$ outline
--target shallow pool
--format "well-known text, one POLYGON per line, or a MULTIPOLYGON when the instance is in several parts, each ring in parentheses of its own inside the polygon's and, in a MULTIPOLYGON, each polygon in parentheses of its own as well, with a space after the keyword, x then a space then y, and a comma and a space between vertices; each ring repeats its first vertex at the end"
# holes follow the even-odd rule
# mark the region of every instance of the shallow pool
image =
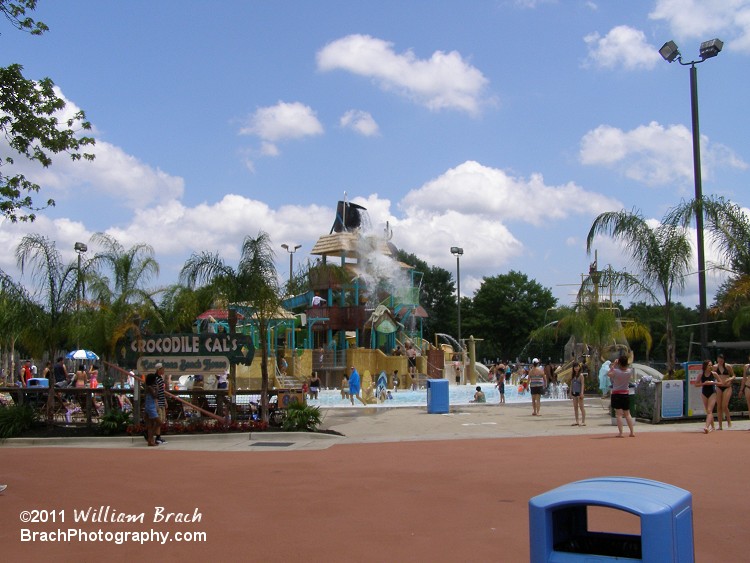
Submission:
MULTIPOLYGON (((426 388, 414 391, 407 390, 391 391, 393 399, 378 403, 367 405, 369 407, 411 407, 427 405, 427 393, 426 388)), ((319 399, 308 399, 308 404, 327 408, 352 408, 351 400, 342 398, 340 389, 323 389, 319 394, 319 399)), ((476 386, 468 385, 457 386, 449 384, 449 405, 468 405, 473 398, 476 386)), ((519 394, 516 386, 505 385, 505 403, 531 403, 530 392, 519 394)), ((491 383, 479 384, 485 394, 487 404, 498 404, 500 399, 497 387, 491 383)), ((543 400, 562 400, 567 399, 567 388, 558 386, 551 388, 543 400)), ((355 406, 364 407, 365 405, 355 399, 355 406)))

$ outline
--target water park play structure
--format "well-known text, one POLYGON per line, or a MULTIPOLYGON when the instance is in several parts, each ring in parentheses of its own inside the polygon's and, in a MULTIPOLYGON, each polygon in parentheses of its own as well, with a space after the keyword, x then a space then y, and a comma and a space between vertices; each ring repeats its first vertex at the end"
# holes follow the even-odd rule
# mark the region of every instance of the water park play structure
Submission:
MULTIPOLYGON (((286 297, 269 323, 266 355, 271 389, 302 389, 313 373, 317 373, 324 389, 347 387, 346 377, 353 366, 362 375, 360 402, 376 405, 389 385, 378 384, 378 377, 383 373, 388 380, 397 372, 399 390, 425 388, 425 379, 445 379, 454 384, 457 371, 460 384, 473 386, 490 378, 488 368, 476 361, 475 340, 471 336, 459 342, 447 334, 436 334, 432 343, 424 337, 423 324, 429 313, 418 302, 423 274, 411 265, 398 260, 398 250, 391 241, 392 232, 388 223, 380 233, 372 229, 366 208, 345 199, 339 202, 330 232, 319 237, 310 254, 318 258, 308 269, 308 291, 286 297)), ((567 382, 572 358, 589 362, 589 372, 595 374, 602 361, 614 359, 623 353, 633 354, 621 330, 613 330, 613 340, 597 347, 572 335, 565 347, 565 361, 557 373, 559 382, 567 382)), ((249 336, 257 349, 260 342, 256 313, 249 304, 231 303, 205 312, 196 319, 195 333, 228 332, 230 315, 237 315, 236 333, 249 336)), ((256 390, 261 388, 261 354, 255 354, 254 361, 237 364, 232 361, 237 390, 256 390)), ((579 295, 579 303, 604 307, 609 302, 599 300, 599 273, 594 262, 589 273, 589 291, 579 295)), ((210 389, 217 372, 208 370, 203 386, 210 389)), ((171 375, 186 375, 191 371, 175 372, 171 375)))
MULTIPOLYGON (((318 259, 309 269, 309 290, 304 293, 287 297, 270 323, 267 353, 273 388, 299 388, 317 371, 324 388, 340 387, 343 378, 354 365, 363 376, 362 389, 364 395, 377 389, 377 381, 366 380, 364 375, 386 373, 389 378, 397 370, 402 389, 424 386, 424 379, 446 378, 454 381, 453 361, 456 353, 460 363, 461 383, 474 384, 487 378, 488 369, 475 361, 474 346, 471 337, 461 344, 446 335, 439 335, 433 343, 424 338, 423 323, 428 314, 418 301, 423 274, 413 266, 397 260, 398 249, 391 243, 392 232, 388 223, 381 233, 373 231, 366 208, 345 200, 339 201, 331 232, 320 236, 310 253, 318 259), (408 355, 416 351, 411 374, 408 355)), ((203 313, 196 321, 195 330, 213 332, 228 331, 229 309, 237 313, 237 331, 251 335, 256 347, 259 343, 258 328, 252 307, 230 303, 227 309, 214 309, 203 313)), ((260 354, 256 354, 252 365, 236 367, 237 389, 260 389, 260 354)))

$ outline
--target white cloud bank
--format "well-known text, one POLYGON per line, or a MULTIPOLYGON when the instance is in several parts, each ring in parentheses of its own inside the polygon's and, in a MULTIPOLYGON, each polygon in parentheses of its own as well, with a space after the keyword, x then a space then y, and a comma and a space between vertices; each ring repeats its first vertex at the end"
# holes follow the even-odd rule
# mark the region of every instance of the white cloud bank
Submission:
MULTIPOLYGON (((579 156, 582 164, 603 166, 616 169, 627 177, 651 186, 674 184, 675 180, 690 183, 693 179, 692 142, 692 132, 683 125, 663 126, 656 122, 652 122, 647 125, 640 126, 630 131, 626 131, 607 125, 602 125, 589 132, 582 138, 579 156)), ((702 168, 704 178, 709 179, 716 168, 727 167, 746 169, 748 165, 729 148, 717 143, 713 143, 704 135, 701 142, 702 168)))
MULTIPOLYGON (((38 203, 50 197, 60 203, 73 198, 83 201, 104 197, 117 199, 119 204, 132 209, 165 202, 184 196, 184 180, 149 165, 99 137, 96 127, 89 131, 82 131, 83 135, 95 137, 96 145, 81 148, 83 153, 94 153, 94 161, 79 160, 74 162, 66 153, 50 154, 53 162, 50 167, 44 168, 36 161, 30 161, 10 148, 5 137, 0 137, 1 152, 5 155, 13 155, 14 164, 3 173, 22 173, 30 180, 44 187, 44 195, 33 197, 38 203)), ((55 86, 55 94, 65 102, 65 107, 54 115, 60 123, 65 123, 81 110, 78 106, 66 98, 61 89, 55 86)))
POLYGON ((375 80, 383 90, 396 92, 432 110, 452 109, 466 112, 472 115, 478 114, 482 103, 482 94, 489 81, 480 71, 466 62, 458 52, 435 51, 429 59, 420 59, 411 51, 395 53, 393 43, 366 35, 353 34, 331 42, 317 53, 318 68, 323 71, 343 70, 375 80))

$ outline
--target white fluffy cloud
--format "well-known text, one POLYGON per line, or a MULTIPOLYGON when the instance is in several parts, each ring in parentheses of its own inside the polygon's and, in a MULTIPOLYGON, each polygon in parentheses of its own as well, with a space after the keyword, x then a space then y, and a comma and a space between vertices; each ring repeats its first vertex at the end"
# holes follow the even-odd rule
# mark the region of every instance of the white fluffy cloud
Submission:
POLYGON ((621 206, 616 200, 585 190, 572 182, 558 186, 546 185, 542 174, 534 174, 529 178, 514 177, 502 170, 489 167, 473 161, 469 161, 447 171, 439 177, 428 182, 420 188, 409 193, 401 202, 401 206, 408 215, 434 212, 449 209, 474 216, 481 216, 489 220, 501 220, 505 223, 522 223, 538 225, 545 221, 563 218, 573 214, 595 214, 621 206))
POLYGON ((458 52, 435 51, 429 59, 420 59, 411 51, 396 54, 392 43, 366 35, 354 34, 331 42, 317 53, 318 68, 323 71, 342 70, 374 79, 385 90, 393 90, 433 110, 454 109, 474 114, 479 112, 482 101, 482 93, 489 82, 480 71, 466 62, 458 52))
MULTIPOLYGON (((649 15, 650 19, 666 21, 677 38, 703 41, 718 36, 725 41, 730 48, 750 54, 750 0, 657 0, 654 9, 649 15)), ((686 57, 693 57, 688 53, 698 54, 698 43, 689 49, 685 46, 686 57)))
MULTIPOLYGON (((656 122, 652 122, 645 126, 640 126, 630 131, 626 131, 607 125, 602 125, 584 135, 581 142, 580 159, 583 164, 604 166, 618 169, 627 177, 652 186, 671 184, 676 180, 688 183, 693 180, 692 144, 692 132, 683 125, 673 125, 665 127, 656 122)), ((726 146, 716 143, 710 143, 708 137, 702 135, 702 169, 705 178, 710 178, 713 170, 718 167, 747 168, 747 164, 726 146)))
POLYGON ((240 135, 254 135, 260 138, 262 142, 261 153, 267 156, 277 156, 279 152, 276 142, 292 139, 296 139, 323 134, 324 129, 312 108, 299 102, 288 103, 280 101, 275 105, 257 109, 248 119, 247 124, 240 129, 240 135))
POLYGON ((366 137, 379 135, 379 128, 377 123, 373 118, 370 113, 359 110, 348 110, 340 119, 340 125, 345 128, 350 129, 366 137))
POLYGON ((584 64, 606 69, 623 68, 627 70, 648 69, 652 68, 662 60, 657 50, 659 48, 649 44, 643 32, 625 25, 612 28, 603 38, 597 33, 588 34, 584 39, 590 51, 584 64))

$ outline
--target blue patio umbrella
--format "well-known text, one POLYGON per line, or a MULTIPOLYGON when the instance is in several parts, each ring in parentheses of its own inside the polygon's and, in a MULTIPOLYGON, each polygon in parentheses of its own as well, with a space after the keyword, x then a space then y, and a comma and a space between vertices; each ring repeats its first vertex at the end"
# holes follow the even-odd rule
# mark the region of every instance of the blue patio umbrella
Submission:
POLYGON ((65 357, 69 359, 84 360, 98 360, 99 356, 93 352, 88 350, 83 349, 80 349, 69 352, 65 357))

